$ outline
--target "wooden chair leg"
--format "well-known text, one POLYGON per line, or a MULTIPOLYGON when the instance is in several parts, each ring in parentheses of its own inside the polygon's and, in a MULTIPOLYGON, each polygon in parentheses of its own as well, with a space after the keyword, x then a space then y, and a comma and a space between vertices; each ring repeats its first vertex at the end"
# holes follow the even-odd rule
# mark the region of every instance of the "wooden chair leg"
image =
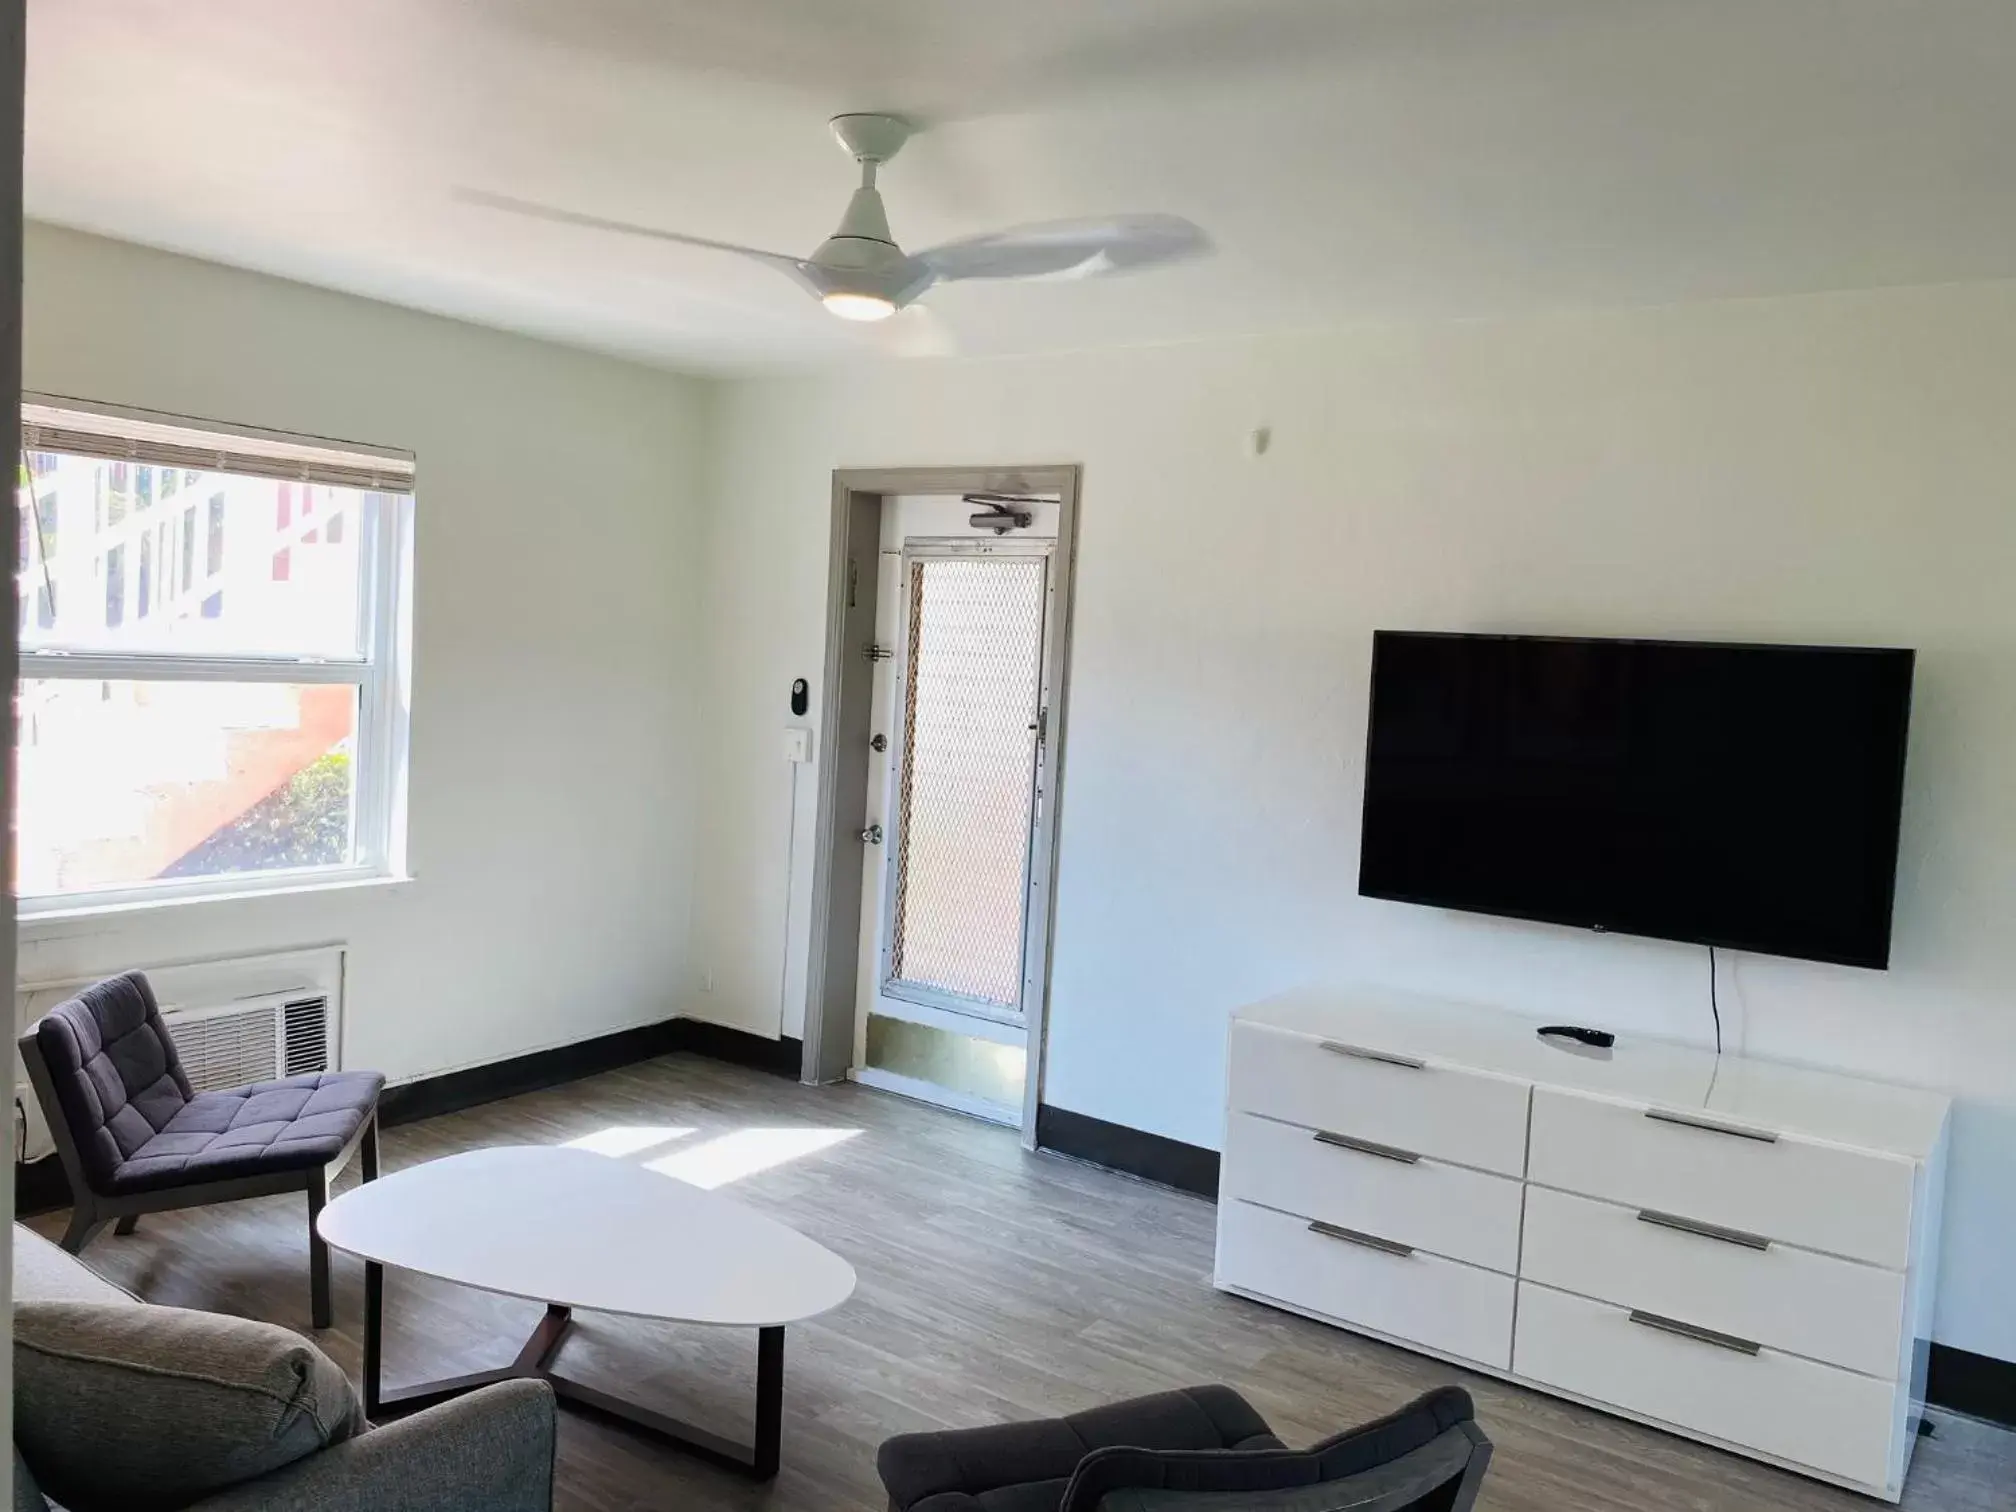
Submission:
POLYGON ((317 1330, 329 1328, 332 1320, 330 1293, 330 1264, 328 1248, 318 1232, 318 1219, 328 1199, 328 1177, 326 1171, 318 1170, 310 1176, 307 1191, 312 1325, 317 1330))
POLYGON ((379 1127, 377 1114, 374 1110, 368 1119, 364 1131, 361 1146, 361 1181, 375 1181, 380 1173, 379 1127))
POLYGON ((103 1226, 105 1222, 86 1207, 74 1207, 68 1225, 60 1243, 62 1248, 73 1255, 79 1254, 103 1226))
POLYGON ((130 1214, 119 1219, 115 1226, 115 1235, 123 1237, 132 1235, 138 1228, 140 1214, 130 1214))

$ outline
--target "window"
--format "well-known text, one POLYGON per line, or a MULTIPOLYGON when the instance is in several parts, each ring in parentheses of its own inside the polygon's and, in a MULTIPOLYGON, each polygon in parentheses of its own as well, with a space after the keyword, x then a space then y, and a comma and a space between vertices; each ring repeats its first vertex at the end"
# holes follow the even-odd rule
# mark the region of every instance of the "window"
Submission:
POLYGON ((108 630, 117 628, 124 623, 125 545, 112 546, 104 555, 105 606, 104 611, 104 623, 108 630))
MULTIPOLYGON (((34 566, 23 586, 24 602, 32 588, 36 626, 45 631, 54 625, 54 579, 52 566, 58 539, 58 495, 51 491, 38 494, 34 516, 35 540, 21 542, 23 564, 33 561, 34 566)), ((28 625, 25 610, 18 623, 24 631, 28 625)), ((43 472, 48 470, 38 466, 34 471, 43 472)))
POLYGON ((404 759, 401 601, 410 533, 412 461, 396 454, 32 401, 22 407, 35 505, 18 542, 21 647, 17 742, 16 881, 23 913, 393 875, 404 841, 393 829, 404 759), (319 534, 308 539, 306 510, 279 506, 304 499, 313 484, 319 534))

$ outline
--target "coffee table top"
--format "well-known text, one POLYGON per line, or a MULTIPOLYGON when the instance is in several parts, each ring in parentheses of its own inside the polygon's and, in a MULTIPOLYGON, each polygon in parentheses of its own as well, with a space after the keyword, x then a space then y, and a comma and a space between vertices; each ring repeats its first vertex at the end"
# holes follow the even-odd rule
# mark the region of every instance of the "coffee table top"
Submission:
POLYGON ((797 1231, 733 1199, 619 1159, 565 1147, 524 1146, 481 1149, 428 1162, 364 1183, 334 1199, 321 1214, 318 1231, 331 1246, 367 1260, 498 1294, 595 1311, 720 1326, 771 1327, 806 1319, 836 1307, 854 1292, 856 1274, 845 1260, 797 1231))

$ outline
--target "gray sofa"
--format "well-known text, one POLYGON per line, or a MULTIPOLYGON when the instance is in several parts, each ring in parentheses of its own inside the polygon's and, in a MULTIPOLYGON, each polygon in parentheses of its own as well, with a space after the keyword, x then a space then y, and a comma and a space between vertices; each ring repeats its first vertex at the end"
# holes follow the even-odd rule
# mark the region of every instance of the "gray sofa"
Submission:
POLYGON ((556 1423, 552 1391, 536 1380, 501 1383, 380 1427, 367 1424, 347 1379, 311 1342, 274 1325, 141 1303, 18 1223, 14 1229, 15 1379, 15 1512, 47 1512, 50 1498, 73 1512, 177 1512, 542 1512, 550 1510, 556 1423))

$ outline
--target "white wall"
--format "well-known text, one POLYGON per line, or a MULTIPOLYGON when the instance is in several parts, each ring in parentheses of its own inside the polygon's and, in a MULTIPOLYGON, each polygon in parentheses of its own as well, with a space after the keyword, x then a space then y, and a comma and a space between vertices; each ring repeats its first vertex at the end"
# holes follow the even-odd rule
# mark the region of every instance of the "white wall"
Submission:
MULTIPOLYGON (((2007 1305, 2007 1256, 2016 1246, 2016 453, 2016 285, 1991 285, 1281 338, 733 383, 713 395, 703 815, 694 947, 697 1014, 765 1033, 798 1032, 799 1002, 779 1021, 788 774, 777 748, 786 686, 821 661, 830 471, 837 466, 1083 462, 1085 474, 1062 826, 1048 1102, 1198 1144, 1218 1143, 1225 1016, 1237 1004, 1305 978, 1366 977, 1629 1030, 1705 1039, 1707 962, 1701 949, 1450 914, 1356 897, 1356 840, 1371 630, 1398 627, 1899 644, 1920 649, 1893 970, 1883 974, 1740 956, 1724 969, 1733 1046, 1951 1089, 1960 1094, 1938 1336, 1953 1345, 2016 1360, 2016 1310, 2007 1305), (1256 424, 1274 427, 1273 450, 1250 461, 1242 442, 1256 424)), ((799 844, 790 982, 801 983, 809 845, 799 844)))
POLYGON ((206 904, 24 929, 20 976, 43 981, 133 964, 338 940, 350 943, 346 1058, 403 1080, 670 1017, 689 979, 697 576, 698 386, 685 379, 323 291, 43 226, 30 226, 25 249, 25 385, 32 390, 411 449, 418 455, 409 885, 206 904))

